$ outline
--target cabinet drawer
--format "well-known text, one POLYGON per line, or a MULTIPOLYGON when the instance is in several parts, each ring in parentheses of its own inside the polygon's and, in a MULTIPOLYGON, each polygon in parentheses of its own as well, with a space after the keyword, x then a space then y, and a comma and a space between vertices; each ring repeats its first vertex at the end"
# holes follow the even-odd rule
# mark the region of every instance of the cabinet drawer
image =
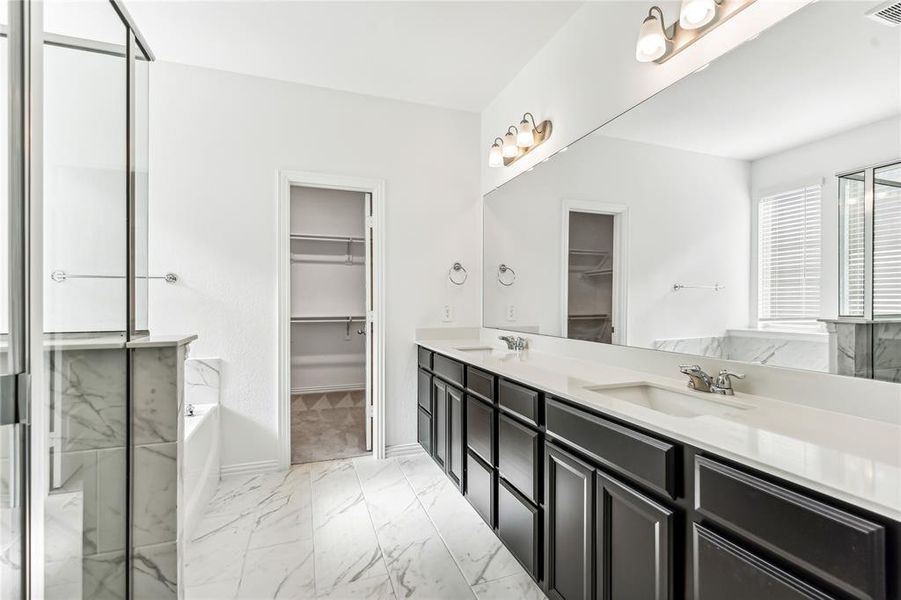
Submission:
POLYGON ((578 447, 603 464, 621 472, 675 498, 676 449, 674 445, 657 439, 548 398, 546 405, 547 432, 578 447))
POLYGON ((516 488, 527 498, 534 503, 538 504, 538 476, 536 470, 539 460, 539 433, 505 415, 500 414, 498 424, 498 470, 500 475, 516 488))
POLYGON ((431 413, 432 409, 431 402, 431 375, 426 371, 422 369, 419 369, 418 374, 418 405, 424 410, 431 413))
POLYGON ((535 579, 539 579, 538 567, 539 563, 539 511, 503 481, 499 480, 497 495, 498 508, 497 513, 497 534, 511 552, 535 579))
POLYGON ((886 595, 885 529, 881 526, 769 482, 704 457, 697 457, 695 463, 696 510, 739 535, 770 550, 776 555, 838 588, 856 599, 883 599, 886 595))
POLYGON ((432 358, 433 354, 431 351, 421 347, 418 347, 418 365, 426 369, 432 369, 432 358))
POLYGON ((421 446, 425 449, 427 453, 431 454, 432 450, 432 423, 430 414, 420 408, 418 411, 418 434, 417 439, 421 446))
POLYGON ((488 525, 493 528, 494 524, 493 516, 494 496, 494 470, 483 463, 471 450, 467 455, 466 498, 488 525))
POLYGON ((466 414, 467 426, 466 430, 469 449, 490 465, 495 465, 493 452, 494 408, 471 396, 467 396, 467 410, 466 414))
POLYGON ((831 600, 833 597, 813 588, 784 571, 699 525, 693 524, 693 584, 695 600, 802 600, 831 600))
POLYGON ((500 380, 498 387, 498 399, 499 405, 523 417, 533 423, 537 425, 539 412, 539 393, 535 391, 505 380, 500 380))
POLYGON ((469 391, 489 401, 493 401, 495 396, 494 391, 495 376, 470 366, 466 366, 466 386, 469 391))
POLYGON ((448 381, 457 385, 462 389, 463 387, 463 364, 443 356, 436 354, 433 358, 433 370, 435 374, 439 375, 448 381))

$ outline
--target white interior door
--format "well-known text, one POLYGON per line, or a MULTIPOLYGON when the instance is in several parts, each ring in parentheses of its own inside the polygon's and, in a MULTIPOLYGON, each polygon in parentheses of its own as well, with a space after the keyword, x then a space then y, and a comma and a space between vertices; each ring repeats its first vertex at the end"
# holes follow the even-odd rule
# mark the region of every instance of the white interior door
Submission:
POLYGON ((365 407, 366 449, 371 452, 373 445, 374 392, 376 388, 377 369, 375 363, 376 354, 374 350, 374 296, 373 273, 374 264, 373 255, 374 220, 373 215, 372 194, 365 193, 365 213, 366 217, 365 236, 365 266, 366 321, 362 330, 366 336, 365 347, 365 364, 366 372, 365 407))

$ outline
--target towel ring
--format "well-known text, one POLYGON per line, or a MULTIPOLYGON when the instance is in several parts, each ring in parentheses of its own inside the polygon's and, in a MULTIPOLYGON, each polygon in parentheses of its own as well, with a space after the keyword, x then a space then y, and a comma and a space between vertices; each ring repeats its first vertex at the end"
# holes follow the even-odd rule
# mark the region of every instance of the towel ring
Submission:
POLYGON ((455 285, 459 286, 463 285, 466 281, 468 277, 468 271, 464 268, 460 262, 455 262, 449 270, 448 273, 448 278, 451 283, 455 285), (459 273, 462 272, 462 279, 456 280, 454 278, 454 273, 459 273))
POLYGON ((500 284, 506 287, 512 286, 515 282, 517 277, 515 270, 505 264, 500 264, 497 269, 497 279, 500 284), (508 272, 512 273, 512 279, 507 283, 502 279, 502 275, 508 272))

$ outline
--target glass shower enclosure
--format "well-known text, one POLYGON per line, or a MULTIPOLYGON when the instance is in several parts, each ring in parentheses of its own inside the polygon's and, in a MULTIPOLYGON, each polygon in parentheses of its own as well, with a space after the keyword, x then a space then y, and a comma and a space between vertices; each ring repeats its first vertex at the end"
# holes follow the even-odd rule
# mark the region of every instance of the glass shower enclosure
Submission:
POLYGON ((132 466, 131 359, 126 344, 147 331, 148 96, 150 51, 123 5, 118 0, 86 2, 12 0, 0 3, 2 84, 3 134, 0 138, 0 229, 6 238, 0 247, 0 326, 2 333, 0 379, 0 598, 128 599, 132 576, 131 473, 132 466))

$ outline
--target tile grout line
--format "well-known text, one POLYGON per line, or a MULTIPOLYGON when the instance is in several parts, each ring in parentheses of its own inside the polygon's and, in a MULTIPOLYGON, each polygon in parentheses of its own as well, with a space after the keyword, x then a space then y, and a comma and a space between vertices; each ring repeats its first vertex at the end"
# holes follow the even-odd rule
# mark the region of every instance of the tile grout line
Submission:
POLYGON ((315 524, 314 520, 315 512, 314 503, 313 468, 311 466, 306 469, 307 475, 309 479, 310 501, 309 505, 310 509, 310 525, 311 535, 310 542, 312 550, 313 572, 313 591, 314 597, 319 598, 316 570, 316 559, 315 524))
POLYGON ((369 502, 363 487, 362 481, 356 467, 355 461, 350 460, 357 480, 360 485, 360 489, 366 506, 366 512, 374 533, 381 557, 383 563, 386 569, 386 575, 395 600, 400 600, 392 579, 385 556, 385 552, 378 534, 378 530, 375 525, 369 506, 369 502))
POLYGON ((429 511, 423 503, 419 493, 418 493, 404 470, 398 462, 402 475, 413 492, 416 499, 434 528, 438 536, 445 548, 457 567, 463 579, 469 587, 472 593, 473 597, 478 598, 473 585, 470 583, 457 558, 448 545, 445 539, 429 511))

